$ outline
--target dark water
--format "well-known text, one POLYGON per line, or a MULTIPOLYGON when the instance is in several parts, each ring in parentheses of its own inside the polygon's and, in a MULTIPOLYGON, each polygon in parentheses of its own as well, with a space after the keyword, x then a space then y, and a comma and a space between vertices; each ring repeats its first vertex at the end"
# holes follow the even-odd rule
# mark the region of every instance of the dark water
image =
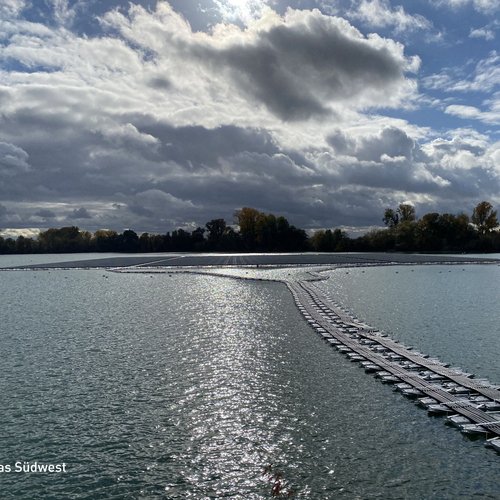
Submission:
POLYGON ((0 473, 1 499, 188 498, 272 498, 270 477, 280 472, 287 489, 295 491, 293 498, 329 499, 346 498, 500 498, 500 457, 484 448, 482 441, 470 441, 383 386, 325 344, 303 321, 284 285, 193 275, 121 275, 96 271, 0 272, 1 323, 0 332, 0 465, 23 461, 67 464, 66 474, 0 473))

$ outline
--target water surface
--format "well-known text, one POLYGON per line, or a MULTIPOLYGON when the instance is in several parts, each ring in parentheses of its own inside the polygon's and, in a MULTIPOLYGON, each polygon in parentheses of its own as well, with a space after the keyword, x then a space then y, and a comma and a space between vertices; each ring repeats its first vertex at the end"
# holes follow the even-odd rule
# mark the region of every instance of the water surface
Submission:
POLYGON ((2 301, 0 377, 0 464, 22 460, 68 464, 68 473, 51 475, 0 474, 1 499, 188 498, 270 499, 270 475, 280 472, 295 498, 319 499, 340 498, 499 498, 499 456, 485 449, 481 441, 469 441, 371 377, 325 344, 304 322, 284 285, 187 274, 140 275, 88 271, 0 272, 0 297, 2 301))
POLYGON ((457 365, 481 377, 489 377, 492 382, 500 384, 500 265, 440 265, 380 267, 341 269, 327 273, 331 279, 319 284, 320 288, 332 294, 335 299, 371 325, 386 331, 394 338, 450 363, 457 365))

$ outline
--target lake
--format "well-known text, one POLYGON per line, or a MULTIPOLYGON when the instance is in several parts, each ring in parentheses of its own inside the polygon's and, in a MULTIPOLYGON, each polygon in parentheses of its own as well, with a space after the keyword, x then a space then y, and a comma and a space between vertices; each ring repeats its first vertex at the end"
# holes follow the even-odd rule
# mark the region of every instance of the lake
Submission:
MULTIPOLYGON (((270 499, 274 476, 280 474, 294 498, 330 499, 386 498, 500 498, 500 457, 478 441, 469 440, 374 379, 330 347, 304 321, 284 284, 238 280, 197 274, 119 274, 98 270, 1 271, 0 384, 0 465, 21 461, 68 465, 65 473, 0 473, 1 499, 188 498, 270 499)), ((340 269, 328 272, 330 279, 318 284, 367 322, 422 350, 499 383, 499 265, 431 265, 340 269)), ((263 271, 235 269, 233 275, 289 277, 306 271, 281 270, 263 271)))

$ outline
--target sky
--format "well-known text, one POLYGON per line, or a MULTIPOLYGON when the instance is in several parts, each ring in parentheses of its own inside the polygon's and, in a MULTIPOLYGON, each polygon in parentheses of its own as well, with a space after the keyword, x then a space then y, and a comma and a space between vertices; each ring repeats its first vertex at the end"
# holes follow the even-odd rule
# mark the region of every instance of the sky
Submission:
POLYGON ((430 212, 469 213, 482 199, 500 207, 500 0, 167 0, 1 0, 0 5, 0 228, 14 234, 47 228, 74 225, 93 231, 102 228, 162 233, 180 227, 191 230, 213 218, 224 218, 232 224, 234 211, 245 206, 287 217, 291 223, 307 229, 340 227, 355 232, 382 225, 384 208, 413 203, 418 217, 430 212))

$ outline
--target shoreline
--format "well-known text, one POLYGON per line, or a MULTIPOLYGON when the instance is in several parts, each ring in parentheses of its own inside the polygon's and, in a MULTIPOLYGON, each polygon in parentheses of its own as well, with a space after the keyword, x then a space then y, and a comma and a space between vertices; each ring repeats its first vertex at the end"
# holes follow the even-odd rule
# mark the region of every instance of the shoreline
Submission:
POLYGON ((42 262, 33 264, 16 264, 0 267, 0 270, 34 270, 57 269, 150 269, 155 268, 178 269, 223 268, 255 268, 259 269, 288 267, 339 266, 399 265, 438 264, 484 264, 493 263, 500 264, 500 257, 455 255, 419 254, 372 253, 302 253, 271 254, 186 254, 166 255, 161 259, 159 255, 151 256, 147 254, 137 255, 102 257, 87 259, 81 255, 72 260, 42 262))

